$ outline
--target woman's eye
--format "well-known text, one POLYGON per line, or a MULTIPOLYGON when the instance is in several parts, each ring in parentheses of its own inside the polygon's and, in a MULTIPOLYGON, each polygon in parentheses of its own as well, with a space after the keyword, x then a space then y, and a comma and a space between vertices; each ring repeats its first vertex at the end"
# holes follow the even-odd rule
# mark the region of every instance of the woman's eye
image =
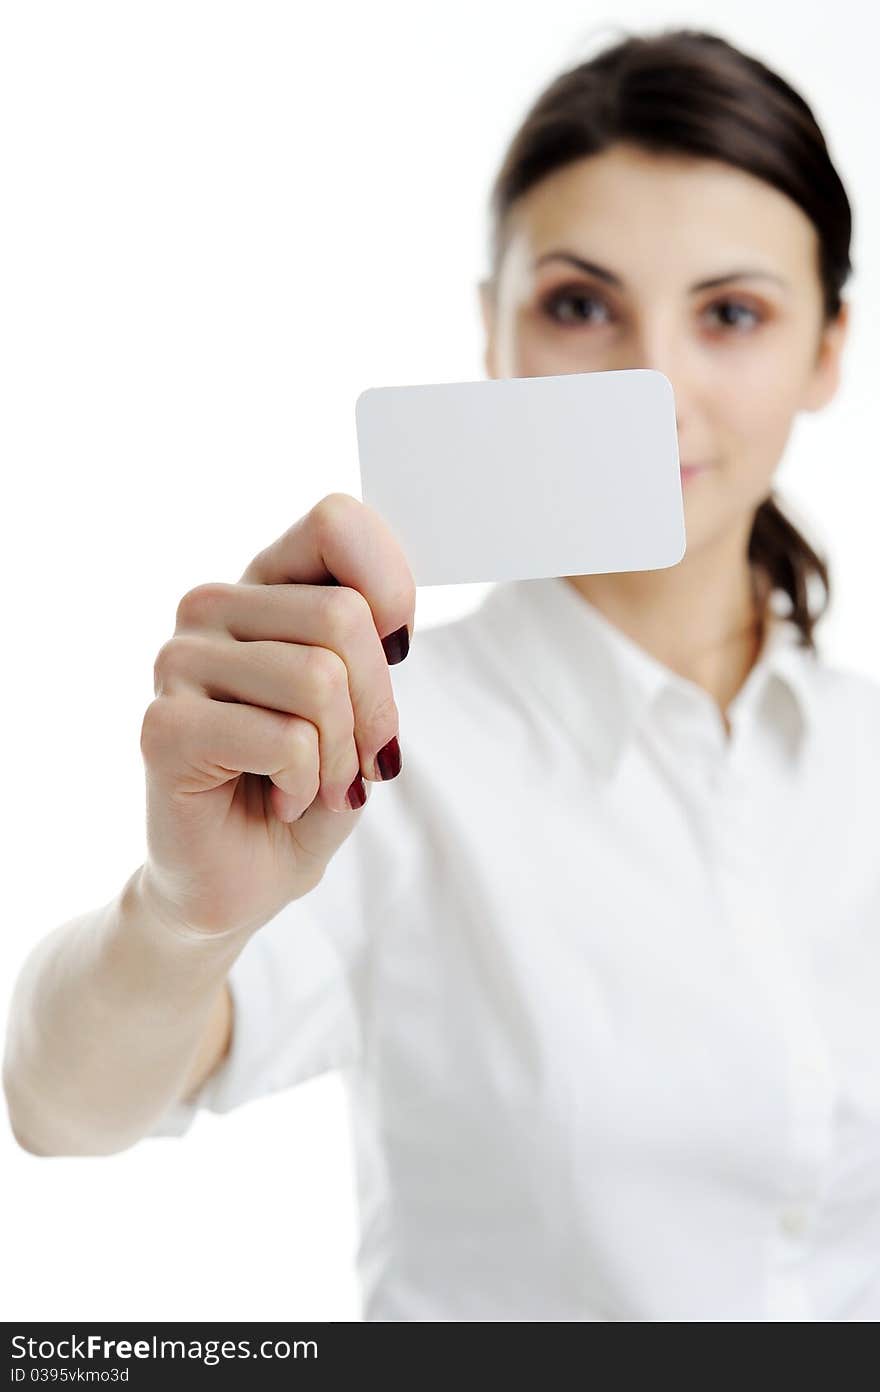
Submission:
POLYGON ((603 309, 607 308, 600 298, 588 292, 567 291, 551 296, 544 306, 550 317, 560 323, 569 324, 595 323, 595 316, 590 313, 590 307, 599 306, 603 309), (569 311, 566 306, 574 308, 569 311))
POLYGON ((761 316, 757 311, 744 303, 732 300, 724 300, 710 306, 709 313, 717 312, 721 313, 721 325, 725 328, 739 329, 741 325, 749 326, 749 319, 753 325, 761 322, 761 316), (741 312, 748 316, 748 320, 744 320, 738 316, 741 312))

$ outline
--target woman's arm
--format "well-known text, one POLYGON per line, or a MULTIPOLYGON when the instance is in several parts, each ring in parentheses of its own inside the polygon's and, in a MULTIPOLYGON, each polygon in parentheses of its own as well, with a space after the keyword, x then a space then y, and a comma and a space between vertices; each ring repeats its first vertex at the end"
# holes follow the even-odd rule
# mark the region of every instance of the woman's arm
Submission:
POLYGON ((228 982, 224 983, 215 999, 208 1025, 184 1084, 182 1095, 183 1100, 193 1097, 225 1058, 231 1043, 234 1017, 233 999, 228 982))
POLYGON ((33 949, 20 974, 11 1006, 3 1073, 11 1126, 20 1146, 38 1155, 108 1154, 125 1149, 142 1137, 170 1104, 195 1092, 223 1058, 232 1033, 232 1001, 225 977, 251 935, 251 930, 220 935, 185 934, 162 916, 144 881, 142 865, 109 904, 88 912, 54 930, 33 949))
POLYGON ((395 535, 376 511, 349 495, 330 494, 254 558, 238 584, 200 584, 180 600, 173 637, 164 644, 154 664, 155 698, 145 712, 140 738, 147 785, 147 857, 114 900, 57 928, 37 945, 22 968, 13 999, 4 1064, 4 1082, 13 1130, 21 1146, 37 1154, 105 1154, 125 1149, 147 1133, 170 1104, 192 1093, 214 1068, 229 1044, 233 1020, 226 975, 253 933, 319 884, 328 863, 357 825, 367 798, 367 784, 400 773, 399 721, 388 668, 406 656, 414 620, 415 582, 395 535))

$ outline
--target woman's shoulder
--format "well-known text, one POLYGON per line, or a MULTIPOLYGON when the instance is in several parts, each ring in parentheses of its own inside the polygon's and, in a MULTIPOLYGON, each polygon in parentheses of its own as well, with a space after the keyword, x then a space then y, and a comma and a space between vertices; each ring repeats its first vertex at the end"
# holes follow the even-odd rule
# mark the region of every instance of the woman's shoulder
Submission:
POLYGON ((846 660, 828 656, 821 651, 814 655, 805 651, 801 659, 804 668, 807 697, 815 728, 834 744, 852 747, 866 763, 880 760, 880 678, 846 660))
POLYGON ((817 689, 826 700, 861 707, 867 710, 880 711, 880 674, 876 675, 846 660, 829 656, 821 649, 810 662, 817 689))

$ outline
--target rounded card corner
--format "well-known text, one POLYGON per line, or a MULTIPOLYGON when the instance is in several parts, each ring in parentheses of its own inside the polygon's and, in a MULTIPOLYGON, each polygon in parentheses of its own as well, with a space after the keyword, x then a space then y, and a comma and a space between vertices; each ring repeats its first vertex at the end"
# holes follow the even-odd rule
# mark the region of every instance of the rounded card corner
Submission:
POLYGON ((362 407, 363 400, 376 392, 376 388, 369 387, 362 390, 357 397, 355 401, 355 416, 357 417, 362 407))
POLYGON ((664 383, 670 395, 674 403, 674 389, 671 381, 666 374, 658 369, 649 369, 655 377, 664 383))

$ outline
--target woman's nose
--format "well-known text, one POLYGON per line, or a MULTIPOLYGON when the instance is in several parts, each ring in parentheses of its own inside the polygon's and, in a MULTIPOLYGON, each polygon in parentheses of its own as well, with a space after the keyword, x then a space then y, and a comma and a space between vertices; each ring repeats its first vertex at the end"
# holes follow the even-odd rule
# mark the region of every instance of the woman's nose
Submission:
POLYGON ((677 411, 687 410, 687 404, 696 388, 696 366, 691 357, 691 347, 678 332, 666 325, 653 323, 636 329, 621 341, 612 366, 627 369, 647 369, 661 372, 671 383, 677 411))
POLYGON ((629 334, 624 335, 620 342, 620 356, 626 360, 624 366, 631 368, 642 368, 660 371, 673 382, 686 368, 688 356, 688 346, 678 328, 665 320, 654 319, 637 324, 629 334))

